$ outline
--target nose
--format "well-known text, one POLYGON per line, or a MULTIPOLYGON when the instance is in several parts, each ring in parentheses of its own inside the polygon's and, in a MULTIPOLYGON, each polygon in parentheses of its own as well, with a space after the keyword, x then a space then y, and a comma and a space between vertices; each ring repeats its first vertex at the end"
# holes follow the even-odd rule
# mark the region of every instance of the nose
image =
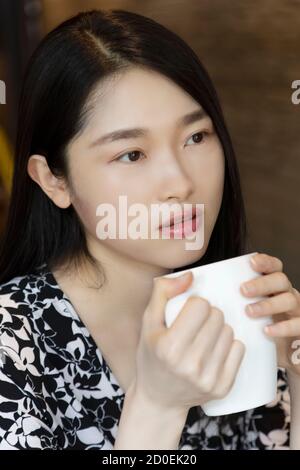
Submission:
POLYGON ((160 168, 160 178, 159 182, 160 186, 159 195, 159 199, 162 201, 166 201, 172 199, 180 200, 184 202, 187 201, 190 195, 193 191, 193 183, 191 179, 182 165, 174 155, 169 158, 164 160, 160 168))

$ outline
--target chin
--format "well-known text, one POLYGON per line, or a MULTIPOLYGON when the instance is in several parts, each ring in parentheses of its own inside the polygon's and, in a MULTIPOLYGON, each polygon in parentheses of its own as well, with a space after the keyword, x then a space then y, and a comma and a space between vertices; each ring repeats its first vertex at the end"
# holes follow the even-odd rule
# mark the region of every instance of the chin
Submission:
POLYGON ((169 253, 169 256, 165 251, 164 255, 160 258, 159 263, 160 266, 166 269, 184 269, 188 266, 196 262, 201 259, 204 254, 205 250, 202 249, 198 250, 190 250, 192 251, 185 250, 180 254, 177 249, 176 253, 169 253))

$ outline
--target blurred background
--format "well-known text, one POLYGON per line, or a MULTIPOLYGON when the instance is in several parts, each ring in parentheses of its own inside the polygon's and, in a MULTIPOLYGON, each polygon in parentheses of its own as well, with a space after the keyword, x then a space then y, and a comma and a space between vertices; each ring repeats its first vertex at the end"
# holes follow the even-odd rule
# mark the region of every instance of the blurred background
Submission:
POLYGON ((300 0, 118 0, 0 0, 0 79, 6 83, 6 104, 0 104, 0 235, 3 230, 9 198, 13 165, 13 152, 16 129, 16 112, 23 71, 30 55, 42 37, 64 19, 81 11, 96 8, 106 9, 121 8, 151 17, 177 33, 194 49, 208 70, 217 88, 238 158, 252 244, 257 251, 263 251, 282 259, 285 271, 296 288, 300 287, 300 106, 292 103, 292 81, 300 79, 300 0))

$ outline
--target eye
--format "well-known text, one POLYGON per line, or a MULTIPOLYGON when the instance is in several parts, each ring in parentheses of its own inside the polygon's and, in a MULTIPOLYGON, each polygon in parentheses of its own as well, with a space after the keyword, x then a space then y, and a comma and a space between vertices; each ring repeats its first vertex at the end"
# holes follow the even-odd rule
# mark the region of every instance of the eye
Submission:
MULTIPOLYGON (((136 162, 140 159, 139 156, 142 155, 142 152, 138 150, 135 150, 128 152, 116 158, 114 161, 122 161, 124 162, 123 158, 129 156, 129 160, 127 160, 127 162, 132 163, 136 162)), ((196 144, 201 144, 208 134, 208 132, 202 131, 199 132, 195 133, 187 140, 193 139, 196 135, 196 141, 193 142, 196 144)))
POLYGON ((128 152, 122 155, 115 159, 117 161, 121 161, 121 159, 127 156, 129 156, 129 162, 134 162, 138 161, 139 157, 139 156, 143 153, 137 150, 133 150, 133 151, 128 152))
POLYGON ((195 145, 196 144, 200 144, 205 139, 208 134, 208 133, 204 131, 200 131, 200 132, 195 133, 187 140, 194 139, 195 135, 196 137, 196 141, 194 140, 195 145))

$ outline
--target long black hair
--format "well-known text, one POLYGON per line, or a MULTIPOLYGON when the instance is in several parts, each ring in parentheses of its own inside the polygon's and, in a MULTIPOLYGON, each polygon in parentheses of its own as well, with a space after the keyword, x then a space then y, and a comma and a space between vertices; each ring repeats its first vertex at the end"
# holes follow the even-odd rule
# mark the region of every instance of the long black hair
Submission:
POLYGON ((33 54, 26 69, 19 105, 18 125, 12 190, 5 231, 3 235, 0 256, 0 284, 16 276, 26 274, 45 263, 52 267, 70 263, 83 257, 96 265, 96 261, 88 251, 83 226, 72 205, 65 209, 58 208, 26 171, 29 157, 34 154, 44 155, 53 174, 68 179, 66 148, 71 139, 79 133, 84 126, 86 106, 93 90, 101 81, 132 66, 145 67, 167 76, 193 97, 205 110, 211 118, 225 154, 225 177, 222 204, 206 251, 201 259, 188 267, 200 265, 244 254, 248 249, 245 211, 238 168, 231 141, 216 92, 209 76, 195 52, 176 34, 150 18, 128 11, 118 10, 96 10, 80 13, 62 23, 45 36, 33 54))

